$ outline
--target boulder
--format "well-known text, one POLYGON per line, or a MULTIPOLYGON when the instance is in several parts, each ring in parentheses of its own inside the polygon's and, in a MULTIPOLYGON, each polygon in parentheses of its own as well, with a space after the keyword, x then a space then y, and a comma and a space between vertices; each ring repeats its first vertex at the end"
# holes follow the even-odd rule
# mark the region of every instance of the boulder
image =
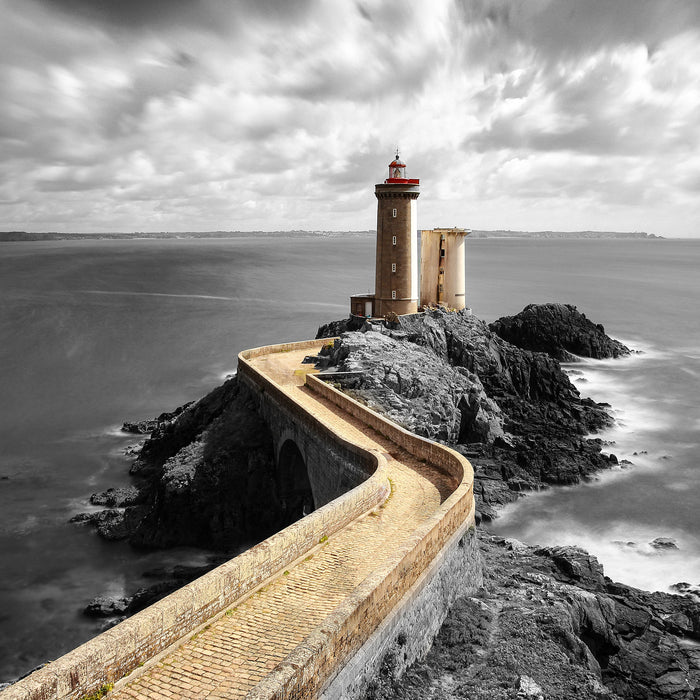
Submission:
POLYGON ((316 336, 317 339, 324 338, 330 338, 338 336, 347 331, 360 330, 367 322, 364 318, 353 316, 349 316, 348 318, 332 321, 319 327, 316 336))
POLYGON ((556 579, 567 583, 571 583, 585 590, 603 590, 605 583, 603 568, 597 559, 579 547, 573 546, 555 546, 535 549, 534 554, 548 558, 557 567, 551 572, 556 579))
POLYGON ((120 616, 127 612, 131 600, 129 597, 113 596, 97 596, 90 601, 83 611, 86 616, 93 617, 111 617, 120 616))
POLYGON ((557 360, 569 362, 576 361, 578 356, 600 359, 615 358, 630 354, 631 350, 618 341, 607 336, 602 325, 593 323, 574 306, 567 304, 550 303, 546 304, 530 304, 519 313, 513 316, 500 318, 489 327, 503 339, 520 348, 546 353, 557 360))
POLYGON ((190 406, 194 402, 189 402, 181 406, 170 412, 164 412, 154 419, 128 422, 124 422, 121 429, 124 432, 143 435, 148 434, 159 428, 165 423, 172 421, 190 406))
POLYGON ((134 505, 138 503, 140 492, 135 486, 128 487, 110 488, 103 492, 91 494, 90 503, 94 505, 103 506, 110 508, 119 508, 134 505))

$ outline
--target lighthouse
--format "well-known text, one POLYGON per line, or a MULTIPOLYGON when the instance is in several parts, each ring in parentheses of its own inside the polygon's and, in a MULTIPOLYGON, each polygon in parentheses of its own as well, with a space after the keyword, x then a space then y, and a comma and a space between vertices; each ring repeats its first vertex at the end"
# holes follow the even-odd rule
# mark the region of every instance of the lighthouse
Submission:
POLYGON ((388 177, 382 183, 374 185, 377 202, 377 230, 375 270, 375 295, 356 295, 351 298, 351 311, 354 315, 363 316, 386 317, 390 312, 400 315, 418 312, 419 287, 417 212, 417 201, 419 194, 419 180, 407 178, 406 167, 397 150, 395 158, 389 165, 388 177))
POLYGON ((389 165, 389 176, 384 182, 375 186, 375 195, 378 200, 374 315, 384 317, 391 312, 401 315, 417 312, 419 296, 417 217, 417 200, 419 196, 419 179, 407 179, 406 166, 397 152, 395 158, 389 165))

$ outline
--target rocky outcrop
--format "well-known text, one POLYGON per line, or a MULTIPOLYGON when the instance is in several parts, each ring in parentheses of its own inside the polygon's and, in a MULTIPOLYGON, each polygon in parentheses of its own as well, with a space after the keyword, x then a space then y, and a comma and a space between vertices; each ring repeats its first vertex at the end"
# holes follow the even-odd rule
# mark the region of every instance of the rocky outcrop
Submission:
POLYGON ((499 507, 518 498, 522 492, 555 484, 573 484, 618 460, 603 454, 601 441, 585 437, 612 422, 604 406, 583 398, 555 359, 544 353, 526 351, 505 341, 480 320, 466 312, 450 312, 435 308, 423 314, 404 316, 390 326, 366 323, 360 331, 342 333, 321 364, 334 367, 339 373, 333 378, 358 398, 418 434, 446 442, 470 459, 475 469, 475 491, 478 503, 477 519, 492 519, 499 507))
MULTIPOLYGON (((138 462, 138 473, 156 473, 158 478, 150 480, 146 505, 148 510, 129 538, 133 545, 145 547, 164 547, 180 545, 193 545, 216 549, 232 549, 244 542, 255 543, 287 524, 276 496, 276 485, 272 439, 268 429, 247 393, 232 378, 227 389, 228 399, 218 412, 198 401, 165 430, 153 435, 145 445, 138 462), (181 445, 184 433, 192 436, 191 441, 181 445)), ((213 401, 218 404, 221 397, 215 396, 213 401)), ((202 401, 206 403, 216 390, 202 401)))
POLYGON ((530 304, 515 316, 503 317, 490 324, 490 328, 502 338, 519 348, 546 353, 560 361, 572 362, 577 360, 577 356, 588 357, 598 359, 615 358, 630 354, 631 350, 618 341, 607 336, 602 325, 593 323, 573 305, 550 303, 548 304, 530 304))
POLYGON ((104 539, 126 539, 136 547, 155 548, 175 546, 199 546, 209 549, 236 550, 242 543, 253 544, 288 524, 277 498, 271 437, 251 398, 234 377, 200 400, 158 417, 155 428, 144 444, 131 469, 136 485, 129 489, 111 489, 91 497, 92 504, 106 506, 105 510, 77 515, 73 521, 93 524, 104 539))
POLYGON ((141 495, 138 489, 134 486, 128 487, 110 488, 103 492, 91 494, 90 503, 97 506, 105 506, 111 508, 132 506, 138 503, 141 495))
POLYGON ((359 330, 365 327, 366 321, 363 317, 349 316, 348 318, 332 321, 319 327, 316 336, 317 339, 337 336, 345 332, 359 330))
POLYGON ((125 616, 129 608, 130 598, 125 596, 97 596, 91 600, 85 608, 83 612, 87 617, 105 617, 103 618, 125 616))
POLYGON ((162 425, 171 421, 178 416, 194 402, 189 402, 171 412, 165 412, 159 415, 156 419, 130 422, 123 423, 121 430, 125 432, 143 435, 149 434, 156 430, 162 425))
POLYGON ((482 535, 481 546, 484 565, 484 587, 474 596, 459 599, 451 610, 429 654, 398 680, 394 677, 392 659, 385 659, 382 673, 368 693, 368 698, 441 699, 460 697, 481 700, 516 698, 541 698, 567 700, 694 700, 700 693, 700 604, 690 599, 659 593, 649 593, 611 582, 596 559, 576 547, 534 548, 516 541, 482 535))

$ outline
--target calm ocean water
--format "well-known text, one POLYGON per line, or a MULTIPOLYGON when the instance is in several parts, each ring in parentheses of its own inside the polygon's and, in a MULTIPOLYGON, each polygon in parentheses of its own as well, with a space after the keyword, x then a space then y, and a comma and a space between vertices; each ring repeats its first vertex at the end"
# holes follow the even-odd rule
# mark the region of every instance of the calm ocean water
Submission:
MULTIPOLYGON (((103 543, 91 531, 67 523, 72 514, 85 510, 90 493, 128 482, 125 448, 135 440, 117 431, 123 419, 148 418, 207 392, 234 368, 238 350, 268 343, 313 337, 319 324, 346 315, 348 295, 373 287, 374 241, 369 237, 334 238, 3 243, 0 247, 0 535, 0 680, 10 679, 74 647, 97 632, 100 625, 79 612, 95 594, 131 592, 144 583, 140 572, 163 564, 201 561, 206 553, 186 549, 153 554, 135 553, 123 544, 103 543)), ((645 353, 618 362, 586 363, 577 379, 582 392, 614 405, 619 425, 607 435, 612 453, 635 462, 588 485, 527 496, 497 523, 498 532, 532 542, 577 542, 599 556, 611 577, 646 588, 662 588, 681 579, 700 584, 700 546, 697 509, 700 493, 696 454, 700 445, 700 325, 698 321, 700 241, 602 241, 476 240, 468 241, 468 299, 475 313, 486 320, 519 311, 527 302, 572 302, 607 331, 645 353), (679 552, 657 553, 646 544, 659 535, 677 539, 679 552)))

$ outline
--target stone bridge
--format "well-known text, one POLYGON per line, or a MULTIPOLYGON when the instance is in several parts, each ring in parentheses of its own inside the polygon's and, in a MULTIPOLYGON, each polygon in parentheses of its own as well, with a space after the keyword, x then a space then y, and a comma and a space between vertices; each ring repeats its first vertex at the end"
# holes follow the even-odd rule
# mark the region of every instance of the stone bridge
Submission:
POLYGON ((273 432, 281 488, 290 516, 312 512, 261 543, 1 692, 0 700, 82 699, 87 697, 140 698, 358 698, 385 658, 391 658, 395 674, 427 651, 458 591, 480 584, 481 570, 475 538, 471 466, 459 453, 411 434, 319 379, 302 359, 320 350, 323 340, 256 348, 239 354, 239 377, 255 397, 273 432))

